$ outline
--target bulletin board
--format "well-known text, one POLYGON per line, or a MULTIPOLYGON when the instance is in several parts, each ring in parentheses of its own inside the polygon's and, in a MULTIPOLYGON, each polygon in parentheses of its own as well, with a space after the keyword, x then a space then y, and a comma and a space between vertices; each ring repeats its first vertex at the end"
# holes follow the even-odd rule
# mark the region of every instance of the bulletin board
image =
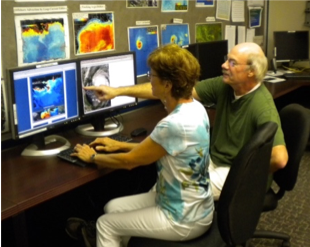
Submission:
MULTIPOLYGON (((26 49, 21 50, 22 45, 20 35, 16 29, 17 25, 17 20, 30 27, 36 22, 30 16, 39 15, 40 23, 44 22, 44 18, 56 19, 60 19, 63 26, 55 25, 55 32, 61 30, 60 41, 64 43, 58 46, 63 48, 63 53, 59 52, 55 59, 73 59, 86 54, 89 56, 92 52, 98 56, 98 52, 106 52, 111 53, 127 51, 130 49, 128 39, 128 30, 133 27, 146 26, 158 26, 159 46, 162 42, 161 31, 165 25, 176 24, 185 24, 188 29, 187 37, 183 42, 196 43, 196 28, 197 24, 203 24, 222 23, 222 39, 225 39, 225 27, 231 25, 236 26, 236 30, 241 27, 249 28, 249 14, 247 2, 244 5, 244 20, 232 21, 232 17, 231 13, 228 20, 217 18, 217 1, 207 0, 209 1, 179 1, 175 0, 165 1, 131 1, 127 0, 109 1, 104 1, 48 0, 37 1, 23 0, 1 1, 1 47, 3 79, 3 84, 7 83, 7 80, 5 71, 9 68, 17 67, 27 65, 29 60, 22 59, 21 55, 25 56, 26 49), (113 40, 107 43, 105 47, 94 45, 93 50, 82 49, 84 43, 77 42, 77 27, 86 26, 82 19, 86 16, 99 19, 103 22, 109 22, 108 31, 110 36, 113 35, 113 40), (42 7, 42 11, 35 13, 29 13, 28 10, 33 9, 37 10, 42 7), (25 19, 24 16, 29 17, 25 19)), ((264 37, 266 26, 266 14, 268 10, 268 3, 264 2, 262 19, 259 27, 255 27, 255 36, 259 36, 264 37)), ((138 78, 138 83, 144 82, 148 79, 144 76, 138 78)), ((2 139, 10 138, 9 133, 2 133, 2 139)), ((266 45, 263 37, 261 46, 265 49, 266 45)), ((172 40, 178 40, 180 43, 180 38, 176 35, 172 40)), ((40 61, 40 58, 36 57, 34 61, 40 61)), ((29 55, 34 56, 31 51, 29 55)), ((2 87, 6 90, 9 87, 2 87)))

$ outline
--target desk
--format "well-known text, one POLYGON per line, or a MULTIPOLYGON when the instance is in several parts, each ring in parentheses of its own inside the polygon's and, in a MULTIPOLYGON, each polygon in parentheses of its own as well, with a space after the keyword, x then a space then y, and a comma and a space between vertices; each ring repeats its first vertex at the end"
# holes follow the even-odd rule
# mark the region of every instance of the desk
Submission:
MULTIPOLYGON (((12 149, 2 152, 1 163, 1 176, 2 182, 1 197, 2 201, 1 210, 1 220, 6 219, 39 204, 80 186, 98 178, 112 171, 108 169, 99 170, 92 168, 80 168, 64 161, 55 156, 43 157, 26 157, 19 155, 24 147, 17 147, 12 149)), ((161 103, 156 105, 147 106, 131 112, 123 114, 122 120, 124 127, 123 133, 129 135, 132 130, 138 127, 144 127, 148 130, 148 134, 152 131, 158 121, 167 115, 161 103)), ((63 134, 71 143, 71 145, 91 139, 88 137, 84 137, 77 134, 73 130, 63 134)), ((139 137, 135 139, 139 141, 139 137)))
POLYGON ((310 86, 310 81, 304 80, 296 80, 290 79, 285 81, 276 83, 264 82, 266 86, 272 95, 274 99, 275 99, 286 94, 295 90, 303 86, 310 86))
MULTIPOLYGON (((80 168, 64 161, 55 156, 43 157, 26 157, 19 155, 25 146, 19 146, 2 152, 1 163, 1 198, 2 202, 1 207, 1 221, 12 217, 16 239, 16 246, 27 246, 27 228, 24 214, 28 209, 54 198, 97 179, 112 171, 111 169, 80 168)), ((159 120, 167 115, 162 103, 157 104, 151 105, 123 114, 121 120, 124 126, 122 134, 129 135, 131 131, 139 127, 143 127, 147 129, 149 135, 159 120)), ((70 130, 62 135, 69 140, 72 145, 83 142, 89 142, 92 137, 85 137, 77 134, 74 130, 70 130)), ((133 139, 136 141, 142 141, 143 137, 133 139)))

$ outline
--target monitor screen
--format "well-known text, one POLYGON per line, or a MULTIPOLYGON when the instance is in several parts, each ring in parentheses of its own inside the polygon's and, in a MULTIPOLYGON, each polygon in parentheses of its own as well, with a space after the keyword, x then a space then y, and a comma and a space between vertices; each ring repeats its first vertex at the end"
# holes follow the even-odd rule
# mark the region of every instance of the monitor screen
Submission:
POLYGON ((224 62, 224 58, 228 53, 228 40, 222 40, 220 41, 214 41, 206 42, 191 44, 185 47, 188 50, 197 58, 201 67, 201 73, 200 80, 202 80, 222 75, 222 69, 221 67, 224 62))
POLYGON ((275 53, 276 61, 281 62, 298 61, 305 60, 309 60, 309 31, 274 31, 274 41, 275 53))
POLYGON ((74 61, 66 61, 68 62, 55 63, 48 65, 42 65, 9 69, 10 87, 11 91, 12 121, 11 120, 12 130, 12 135, 13 139, 18 139, 34 135, 45 132, 50 129, 76 122, 79 118, 78 92, 77 73, 77 63, 74 61))
POLYGON ((119 96, 107 101, 100 101, 96 96, 94 91, 86 90, 82 89, 87 86, 101 86, 103 85, 113 87, 132 86, 136 84, 136 73, 135 52, 125 52, 121 53, 116 53, 103 55, 99 57, 93 57, 80 59, 80 70, 82 99, 82 119, 90 119, 91 127, 88 125, 77 127, 78 132, 85 135, 96 136, 103 136, 112 134, 121 131, 122 126, 119 122, 108 125, 105 121, 108 117, 113 115, 113 111, 137 105, 137 99, 133 97, 119 96))

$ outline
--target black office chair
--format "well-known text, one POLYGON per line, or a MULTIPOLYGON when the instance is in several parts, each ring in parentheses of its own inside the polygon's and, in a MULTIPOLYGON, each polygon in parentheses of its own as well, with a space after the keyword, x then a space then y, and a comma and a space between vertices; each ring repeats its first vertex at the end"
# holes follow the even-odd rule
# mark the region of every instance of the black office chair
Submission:
MULTIPOLYGON (((308 142, 310 129, 310 111, 302 106, 297 104, 290 104, 281 109, 279 115, 280 113, 281 122, 289 157, 286 167, 274 173, 274 181, 279 187, 278 193, 271 189, 267 192, 264 203, 263 212, 270 211, 276 209, 279 201, 284 195, 286 191, 290 191, 294 188, 297 178, 300 162, 308 142)), ((261 238, 278 239, 283 240, 282 247, 290 247, 290 236, 284 233, 260 230, 256 230, 254 234, 253 238, 261 238)))
POLYGON ((195 239, 187 241, 181 242, 168 241, 155 239, 136 237, 132 237, 127 247, 203 247, 223 247, 241 245, 246 246, 247 240, 251 238, 255 230, 262 210, 264 198, 266 191, 266 187, 269 168, 271 151, 273 140, 277 127, 276 123, 270 122, 261 125, 248 143, 240 150, 231 167, 230 171, 226 180, 218 202, 218 207, 211 228, 203 235, 195 239))

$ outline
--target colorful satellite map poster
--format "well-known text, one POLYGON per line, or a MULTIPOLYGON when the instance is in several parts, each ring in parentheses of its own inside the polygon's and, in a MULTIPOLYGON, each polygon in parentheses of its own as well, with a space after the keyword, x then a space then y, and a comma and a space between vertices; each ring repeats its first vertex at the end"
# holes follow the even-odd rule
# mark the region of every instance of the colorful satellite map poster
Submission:
POLYGON ((214 7, 214 0, 196 0, 196 7, 214 7))
POLYGON ((19 66, 36 63, 48 62, 56 60, 65 59, 69 59, 69 45, 68 22, 66 14, 44 14, 46 15, 16 16, 15 21, 17 42, 18 64, 19 66))
POLYGON ((136 53, 137 71, 137 75, 140 76, 146 75, 149 70, 150 70, 148 66, 147 65, 147 59, 150 53, 159 46, 158 27, 157 25, 153 25, 155 26, 128 27, 128 31, 129 49, 131 51, 135 51, 136 53))
POLYGON ((172 43, 173 44, 177 44, 180 46, 188 45, 190 43, 189 26, 188 24, 168 24, 164 25, 161 25, 161 42, 163 45, 172 43))
POLYGON ((158 1, 156 0, 127 0, 126 3, 127 8, 151 8, 158 7, 158 1))
POLYGON ((75 51, 76 55, 83 54, 110 51, 115 49, 115 44, 114 21, 114 16, 113 12, 102 12, 100 13, 73 13, 74 30, 75 38, 75 51))
POLYGON ((204 23, 200 24, 196 24, 196 43, 203 42, 213 41, 217 41, 222 40, 222 23, 204 23))
POLYGON ((173 0, 162 0, 162 6, 161 11, 164 12, 184 12, 188 11, 188 0, 187 1, 173 0))

